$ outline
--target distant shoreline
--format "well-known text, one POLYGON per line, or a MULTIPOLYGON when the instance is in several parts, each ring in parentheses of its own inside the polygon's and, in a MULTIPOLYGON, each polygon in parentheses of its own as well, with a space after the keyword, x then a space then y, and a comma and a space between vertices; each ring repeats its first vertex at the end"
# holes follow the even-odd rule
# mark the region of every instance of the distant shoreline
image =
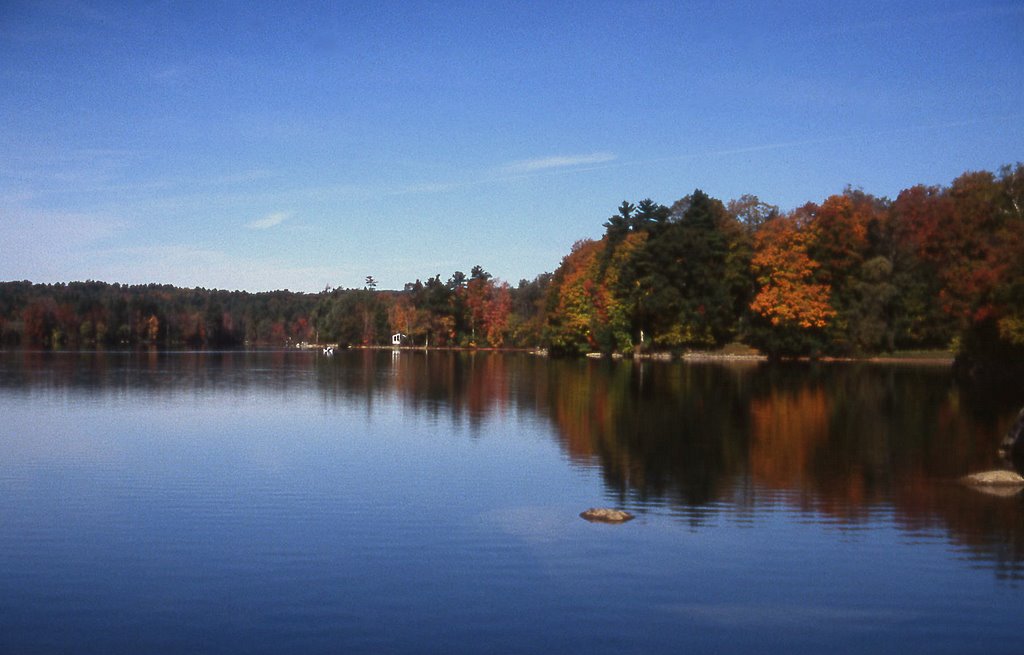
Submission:
MULTIPOLYGON (((242 346, 230 348, 164 348, 154 345, 145 346, 140 345, 117 348, 56 349, 15 347, 9 348, 0 347, 0 352, 16 352, 49 353, 53 354, 158 352, 163 353, 205 353, 257 351, 302 352, 321 352, 329 348, 334 352, 345 351, 446 352, 473 353, 514 353, 545 357, 550 356, 546 349, 538 347, 502 347, 362 345, 342 346, 335 344, 300 343, 283 346, 242 346)), ((769 357, 758 352, 691 351, 680 354, 661 352, 634 354, 613 353, 609 355, 595 352, 564 359, 599 359, 698 363, 709 362, 761 363, 770 361, 769 357)), ((803 357, 783 358, 778 362, 900 364, 938 366, 953 366, 955 355, 946 351, 911 351, 904 353, 858 357, 803 357)))
MULTIPOLYGON (((823 357, 813 358, 807 357, 785 358, 780 361, 789 362, 854 363, 917 364, 937 366, 952 366, 956 355, 947 351, 908 351, 894 353, 890 355, 874 355, 863 357, 823 357)), ((747 352, 699 351, 691 351, 676 355, 666 352, 647 353, 639 355, 616 353, 608 355, 600 353, 586 353, 583 357, 594 359, 626 359, 662 361, 711 362, 768 362, 769 357, 756 351, 747 352)), ((425 346, 359 345, 347 347, 351 350, 439 351, 458 352, 526 353, 547 357, 547 350, 540 348, 504 347, 425 346)), ((310 344, 307 349, 319 349, 330 344, 319 346, 310 344)))

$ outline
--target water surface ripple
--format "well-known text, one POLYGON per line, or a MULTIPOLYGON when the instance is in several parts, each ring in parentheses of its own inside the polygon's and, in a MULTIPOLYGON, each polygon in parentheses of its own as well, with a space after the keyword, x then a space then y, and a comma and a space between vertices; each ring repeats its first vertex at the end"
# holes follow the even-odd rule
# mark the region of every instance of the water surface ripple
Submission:
POLYGON ((998 465, 994 449, 1024 400, 1007 392, 961 387, 942 368, 869 365, 792 366, 552 361, 520 355, 345 351, 330 359, 311 352, 157 353, 4 353, 0 360, 0 653, 218 653, 639 653, 726 652, 1019 653, 1017 627, 1024 594, 1024 508, 1021 496, 984 495, 955 483, 961 474, 998 465), (586 523, 577 514, 595 505, 624 507, 638 518, 619 527, 586 523))

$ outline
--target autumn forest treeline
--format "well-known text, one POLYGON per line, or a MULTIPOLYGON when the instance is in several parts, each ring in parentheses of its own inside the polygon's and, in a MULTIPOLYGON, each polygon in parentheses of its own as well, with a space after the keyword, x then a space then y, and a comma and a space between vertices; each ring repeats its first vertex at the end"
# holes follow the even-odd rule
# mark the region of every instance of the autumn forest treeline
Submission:
POLYGON ((914 186, 891 201, 854 188, 785 213, 751 195, 724 204, 698 190, 667 207, 645 200, 634 205, 626 201, 606 223, 602 239, 578 242, 552 278, 547 314, 547 335, 552 347, 566 351, 709 348, 737 339, 774 355, 855 355, 902 349, 960 347, 976 351, 1018 353, 1024 344, 1024 165, 1001 168, 1000 173, 966 172, 946 187, 914 186))
POLYGON ((624 203, 605 222, 601 239, 578 241, 553 274, 545 273, 514 286, 494 278, 481 267, 409 283, 400 291, 377 290, 372 276, 361 289, 328 289, 316 294, 285 292, 252 293, 84 282, 50 285, 15 282, 0 283, 0 344, 48 348, 153 344, 164 347, 281 346, 305 341, 357 345, 387 344, 393 332, 401 332, 415 345, 481 347, 547 347, 554 353, 669 351, 715 348, 737 340, 774 356, 871 354, 897 349, 954 348, 975 362, 1024 358, 1024 164, 992 171, 967 172, 947 186, 914 186, 890 200, 854 188, 785 213, 749 194, 725 203, 697 190, 667 206, 648 199, 624 203))

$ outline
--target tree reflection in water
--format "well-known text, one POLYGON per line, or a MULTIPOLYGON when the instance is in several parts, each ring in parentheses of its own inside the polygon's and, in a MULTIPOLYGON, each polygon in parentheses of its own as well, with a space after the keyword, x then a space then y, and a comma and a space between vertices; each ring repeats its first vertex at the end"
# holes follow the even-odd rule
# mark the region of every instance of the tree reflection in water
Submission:
POLYGON ((1000 498, 961 487, 955 480, 966 473, 1000 466, 996 448, 1016 414, 1015 399, 956 385, 945 367, 927 365, 704 363, 561 361, 514 355, 404 352, 394 359, 369 352, 361 355, 372 371, 382 365, 389 375, 354 374, 343 364, 325 362, 320 377, 346 393, 366 396, 385 387, 418 411, 445 412, 457 420, 477 424, 489 415, 513 410, 535 413, 549 420, 564 451, 578 465, 599 465, 606 484, 622 501, 644 506, 662 505, 696 523, 727 506, 756 512, 759 506, 781 502, 797 510, 824 516, 842 526, 858 527, 878 515, 889 516, 908 532, 943 529, 959 544, 994 558, 1008 576, 1024 574, 1024 497, 1000 498))
POLYGON ((513 412, 546 420, 569 460, 579 465, 599 467, 608 491, 644 512, 662 507, 698 524, 726 508, 754 513, 770 504, 816 514, 842 526, 856 527, 884 514, 908 532, 944 530, 955 542, 996 562, 1007 576, 1024 577, 1024 495, 997 498, 956 484, 961 474, 998 467, 997 448, 1022 403, 1017 390, 957 386, 946 367, 919 365, 839 364, 682 363, 555 360, 519 355, 485 353, 354 351, 327 358, 313 352, 139 353, 3 353, 0 389, 15 394, 41 387, 72 387, 84 394, 228 391, 242 393, 254 385, 297 394, 315 385, 326 402, 364 402, 369 412, 379 403, 398 403, 419 413, 442 415, 475 428, 513 412))

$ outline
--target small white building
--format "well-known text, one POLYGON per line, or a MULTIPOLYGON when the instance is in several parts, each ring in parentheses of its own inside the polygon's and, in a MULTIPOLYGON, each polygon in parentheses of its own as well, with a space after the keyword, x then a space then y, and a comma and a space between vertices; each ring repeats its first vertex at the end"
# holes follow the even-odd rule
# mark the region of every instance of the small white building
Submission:
POLYGON ((392 335, 392 343, 394 346, 398 346, 402 345, 403 341, 407 336, 399 332, 392 335))

